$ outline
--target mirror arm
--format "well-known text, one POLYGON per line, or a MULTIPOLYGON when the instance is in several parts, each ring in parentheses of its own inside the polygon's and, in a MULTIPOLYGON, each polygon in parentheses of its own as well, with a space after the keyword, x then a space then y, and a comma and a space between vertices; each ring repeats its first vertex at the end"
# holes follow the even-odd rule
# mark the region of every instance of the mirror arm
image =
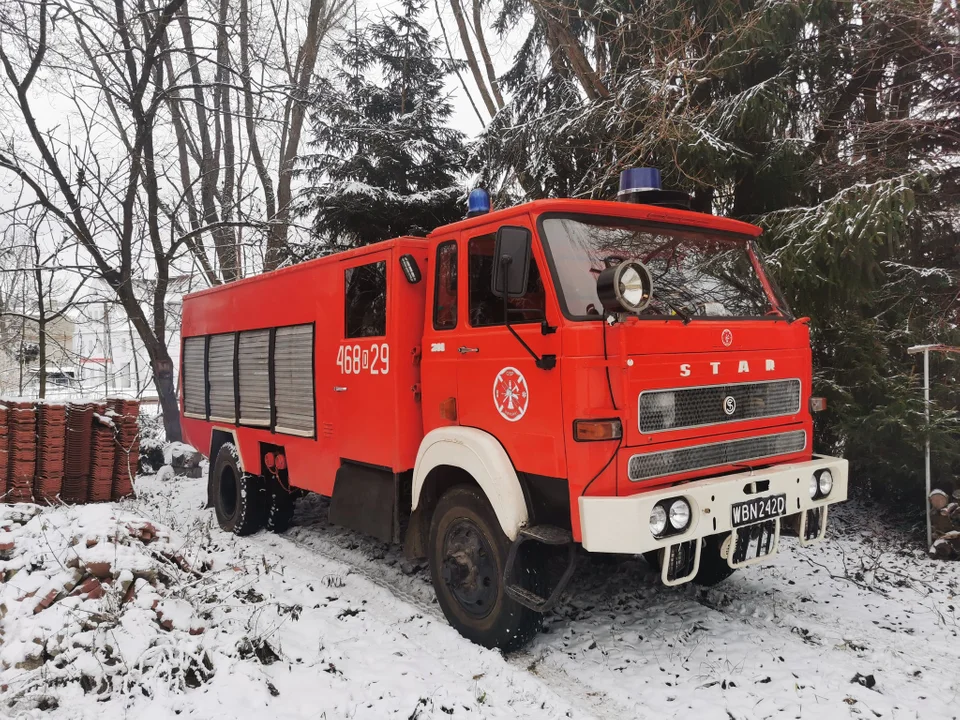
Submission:
MULTIPOLYGON (((509 313, 509 295, 504 287, 503 295, 504 321, 505 326, 510 333, 514 336, 521 345, 531 356, 535 361, 536 366, 540 369, 546 370, 550 370, 556 367, 556 355, 551 354, 540 356, 529 346, 511 325, 509 313)), ((501 266, 506 270, 505 266, 509 265, 512 260, 508 255, 501 258, 501 266)), ((545 318, 542 324, 546 324, 545 318)))

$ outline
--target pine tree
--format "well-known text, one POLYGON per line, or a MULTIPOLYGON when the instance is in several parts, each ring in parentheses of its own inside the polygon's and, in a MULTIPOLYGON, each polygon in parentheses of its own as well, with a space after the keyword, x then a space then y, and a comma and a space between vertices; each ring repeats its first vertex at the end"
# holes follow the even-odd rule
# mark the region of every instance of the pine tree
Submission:
POLYGON ((444 92, 444 78, 453 69, 440 58, 438 44, 418 21, 425 5, 421 0, 403 0, 400 11, 387 15, 382 21, 363 27, 357 27, 334 50, 340 64, 330 78, 321 80, 312 102, 312 147, 317 151, 303 159, 309 186, 304 193, 301 213, 313 215, 314 249, 364 245, 404 234, 426 234, 435 227, 463 217, 464 190, 458 182, 465 158, 463 134, 447 125, 453 110, 444 92))

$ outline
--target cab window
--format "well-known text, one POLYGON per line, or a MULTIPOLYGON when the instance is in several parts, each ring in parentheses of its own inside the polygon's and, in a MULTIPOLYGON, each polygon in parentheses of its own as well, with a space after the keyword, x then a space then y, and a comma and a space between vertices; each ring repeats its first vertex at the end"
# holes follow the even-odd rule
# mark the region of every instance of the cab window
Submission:
MULTIPOLYGON (((503 299, 492 292, 493 259, 496 239, 494 232, 469 239, 468 245, 468 264, 469 310, 470 326, 479 327, 504 324, 504 310, 503 299)), ((511 323, 539 322, 545 318, 545 295, 544 286, 535 259, 531 259, 528 276, 527 293, 522 297, 509 299, 508 304, 511 323)))
POLYGON ((458 301, 457 296, 458 289, 457 266, 458 251, 456 241, 449 241, 440 244, 437 249, 434 313, 433 317, 434 329, 439 330, 446 330, 455 328, 457 324, 458 301))

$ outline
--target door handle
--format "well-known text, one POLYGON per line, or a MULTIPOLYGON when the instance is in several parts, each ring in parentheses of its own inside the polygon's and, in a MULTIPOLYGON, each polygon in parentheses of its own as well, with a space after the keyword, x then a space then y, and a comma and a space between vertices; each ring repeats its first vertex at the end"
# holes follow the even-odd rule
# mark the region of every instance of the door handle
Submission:
POLYGON ((344 386, 334 386, 334 392, 346 392, 348 388, 344 386))
POLYGON ((473 353, 479 353, 479 348, 473 348, 464 346, 458 347, 458 352, 462 354, 473 353))

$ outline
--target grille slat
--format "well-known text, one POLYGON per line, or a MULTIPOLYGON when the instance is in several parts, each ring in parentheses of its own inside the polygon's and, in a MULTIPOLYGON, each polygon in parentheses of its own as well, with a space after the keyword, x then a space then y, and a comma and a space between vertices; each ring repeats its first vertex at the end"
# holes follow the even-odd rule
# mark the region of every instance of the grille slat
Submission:
POLYGON ((796 414, 800 410, 801 384, 799 378, 764 382, 727 384, 667 390, 643 391, 639 398, 639 428, 642 433, 652 433, 726 423, 796 414), (725 400, 732 397, 736 407, 729 415, 725 410, 725 400))
POLYGON ((800 451, 806 447, 806 431, 798 430, 775 434, 707 444, 671 450, 634 455, 630 458, 628 469, 629 479, 634 482, 662 476, 777 456, 800 451))

